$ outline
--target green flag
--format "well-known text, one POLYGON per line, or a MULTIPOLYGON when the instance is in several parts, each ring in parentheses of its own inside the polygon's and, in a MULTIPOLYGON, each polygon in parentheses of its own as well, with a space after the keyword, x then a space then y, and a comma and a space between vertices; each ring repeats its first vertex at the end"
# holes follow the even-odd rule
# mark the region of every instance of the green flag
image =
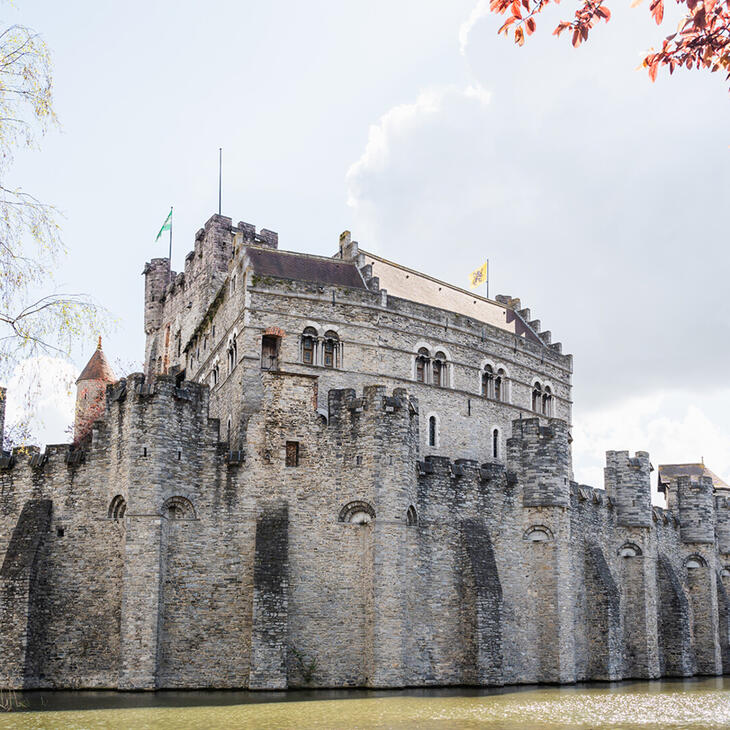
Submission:
POLYGON ((169 213, 157 235, 154 242, 157 242, 161 236, 163 232, 171 230, 172 224, 172 207, 169 213))

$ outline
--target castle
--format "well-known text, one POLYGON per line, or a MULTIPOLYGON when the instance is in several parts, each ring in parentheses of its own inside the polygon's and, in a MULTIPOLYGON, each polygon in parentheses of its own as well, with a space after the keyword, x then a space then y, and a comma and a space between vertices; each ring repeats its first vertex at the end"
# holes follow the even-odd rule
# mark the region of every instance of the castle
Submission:
POLYGON ((198 233, 182 273, 171 272, 169 259, 154 259, 145 266, 145 371, 116 380, 100 346, 79 378, 74 443, 0 453, 0 688, 199 688, 386 687, 502 684, 721 674, 730 670, 730 515, 727 488, 702 470, 666 469, 662 484, 669 509, 651 506, 649 454, 613 451, 606 454, 605 490, 573 482, 570 433, 572 359, 516 298, 485 299, 361 250, 345 231, 334 258, 279 251, 277 233, 216 215, 198 233))

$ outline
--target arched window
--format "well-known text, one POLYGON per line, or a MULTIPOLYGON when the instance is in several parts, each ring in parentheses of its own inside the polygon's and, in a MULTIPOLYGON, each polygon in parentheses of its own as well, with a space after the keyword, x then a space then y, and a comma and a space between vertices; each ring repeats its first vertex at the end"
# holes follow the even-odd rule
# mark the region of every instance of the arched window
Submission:
POLYGON ((417 513, 415 507, 411 504, 408 508, 406 515, 406 522, 407 526, 413 526, 417 525, 417 513))
POLYGON ((429 439, 429 447, 437 447, 438 431, 438 426, 436 417, 437 416, 433 415, 429 417, 428 425, 429 439))
POLYGON ((111 502, 108 511, 108 517, 117 520, 121 519, 125 516, 126 510, 126 502, 121 495, 116 495, 111 502))
POLYGON ((436 353, 432 362, 432 382, 434 385, 442 387, 447 385, 447 368, 446 357, 443 352, 440 351, 436 353))
POLYGON ((494 459, 499 459, 499 430, 496 428, 494 428, 492 434, 492 454, 494 459))
POLYGON ((486 364, 481 376, 482 384, 482 395, 487 398, 493 397, 494 375, 493 369, 490 364, 486 364))
POLYGON ((550 541, 553 539, 553 535, 548 527, 541 525, 534 525, 525 532, 522 539, 529 542, 537 542, 550 541))
POLYGON ((542 401, 542 389, 540 383, 536 381, 533 386, 532 397, 532 410, 537 413, 541 413, 542 401))
POLYGON ((302 361, 304 364, 313 365, 315 364, 315 352, 317 337, 317 331, 312 327, 307 327, 303 332, 301 342, 302 361))
POLYGON ((550 416, 552 409, 552 392, 550 386, 546 384, 542 398, 542 411, 543 415, 550 416))
POLYGON ((338 519, 342 522, 357 524, 367 524, 375 518, 375 512, 372 506, 367 502, 358 500, 349 503, 343 507, 340 511, 338 519))
POLYGON ((216 386, 219 381, 219 367, 217 362, 213 367, 211 374, 211 381, 212 386, 216 386))
POLYGON ((495 400, 500 401, 506 400, 506 382, 505 384, 506 374, 504 368, 498 368, 494 383, 494 396, 495 400))
POLYGON ((430 359, 430 352, 425 348, 420 348, 416 357, 416 381, 424 383, 428 382, 428 367, 430 359))
POLYGON ((227 353, 227 360, 228 374, 231 374, 235 367, 237 362, 237 341, 235 333, 232 338, 229 342, 227 353))
POLYGON ((632 543, 628 542, 619 548, 617 555, 622 558, 639 557, 642 553, 641 549, 636 545, 632 543))
POLYGON ((196 519, 195 511, 191 502, 183 496, 173 496, 164 502, 162 509, 162 514, 169 519, 173 520, 182 519, 196 519))
POLYGON ((328 368, 337 368, 339 365, 339 338, 336 332, 330 330, 324 334, 323 359, 323 365, 328 368))
POLYGON ((227 442, 230 448, 231 440, 231 419, 229 416, 227 423, 227 442))
POLYGON ((686 559, 684 564, 686 569, 691 570, 706 567, 708 562, 701 556, 696 554, 690 556, 686 559))

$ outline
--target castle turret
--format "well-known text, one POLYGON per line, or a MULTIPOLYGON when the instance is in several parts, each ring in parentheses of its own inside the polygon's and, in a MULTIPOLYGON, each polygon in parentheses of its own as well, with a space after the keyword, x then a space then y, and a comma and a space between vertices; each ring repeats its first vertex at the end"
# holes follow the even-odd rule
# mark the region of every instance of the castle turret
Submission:
POLYGON ((570 503, 570 482, 572 471, 568 424, 557 419, 552 421, 549 426, 541 426, 538 418, 526 419, 514 420, 512 424, 512 437, 507 440, 508 464, 517 474, 523 489, 523 503, 524 507, 543 506, 555 506, 568 507, 570 503))
POLYGON ((627 451, 607 451, 606 456, 606 466, 604 470, 605 487, 607 494, 615 499, 619 525, 631 527, 650 527, 652 523, 652 515, 650 473, 652 469, 647 452, 638 451, 632 459, 627 451))
POLYGON ((106 405, 106 385, 115 382, 116 378, 104 355, 101 344, 101 337, 99 337, 97 348, 80 375, 76 382, 77 389, 74 430, 74 440, 78 441, 86 435, 92 423, 103 415, 106 405))
POLYGON ((717 544, 719 552, 726 555, 730 553, 730 497, 722 493, 716 495, 715 499, 716 513, 716 532, 717 544))
POLYGON ((700 476, 696 481, 688 476, 680 476, 677 480, 677 488, 682 542, 689 543, 700 543, 713 544, 715 537, 715 518, 713 484, 711 476, 700 476))
POLYGON ((161 326, 163 306, 162 301, 167 286, 170 280, 170 258, 155 258, 146 264, 143 273, 145 277, 145 292, 144 329, 146 334, 150 334, 161 326))

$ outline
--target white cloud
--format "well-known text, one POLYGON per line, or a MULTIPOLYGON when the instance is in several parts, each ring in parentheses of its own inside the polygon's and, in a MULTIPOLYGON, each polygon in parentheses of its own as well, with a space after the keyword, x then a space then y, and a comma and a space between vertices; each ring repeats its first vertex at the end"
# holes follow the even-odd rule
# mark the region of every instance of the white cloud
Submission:
POLYGON ((469 41, 469 36, 472 30, 478 21, 489 14, 489 0, 479 0, 470 13, 469 17, 460 25, 458 34, 460 54, 466 55, 467 46, 469 41))
MULTIPOLYGON (((603 470, 606 450, 648 451, 653 464, 698 462, 704 458, 706 465, 723 478, 730 481, 730 453, 727 448, 730 437, 730 428, 722 416, 730 406, 730 388, 710 392, 699 398, 696 393, 674 390, 626 399, 601 408, 576 413, 573 431, 573 452, 575 477, 578 482, 603 487, 603 470)), ((652 487, 656 490, 656 472, 653 476, 652 487)))
POLYGON ((69 425, 73 423, 75 403, 75 381, 79 373, 73 365, 64 359, 45 356, 23 361, 16 366, 7 386, 6 432, 10 432, 13 427, 23 423, 28 428, 34 441, 39 445, 51 443, 62 443, 70 440, 66 430, 69 425))

